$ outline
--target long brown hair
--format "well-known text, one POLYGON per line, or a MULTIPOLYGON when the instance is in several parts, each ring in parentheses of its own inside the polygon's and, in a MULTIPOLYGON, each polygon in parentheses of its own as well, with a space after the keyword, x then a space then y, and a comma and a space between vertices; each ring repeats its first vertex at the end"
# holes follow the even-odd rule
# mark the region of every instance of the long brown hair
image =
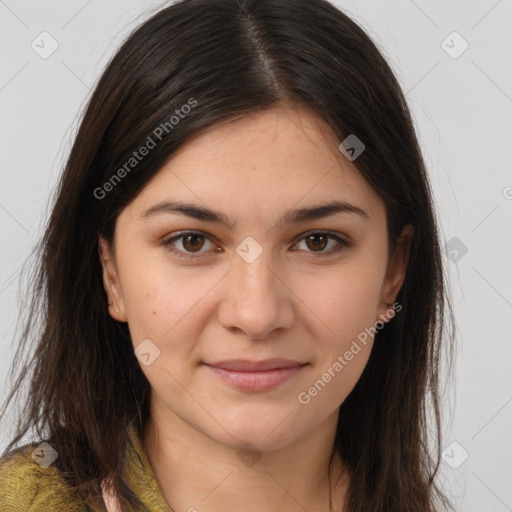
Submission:
POLYGON ((4 454, 10 451, 32 427, 55 448, 60 456, 55 463, 88 504, 101 508, 101 480, 108 476, 124 510, 142 510, 141 504, 123 477, 123 457, 131 423, 141 435, 149 414, 150 387, 134 354, 127 324, 115 321, 109 316, 98 251, 98 235, 112 243, 117 215, 129 204, 175 151, 194 134, 223 122, 286 102, 306 105, 326 121, 340 141, 354 133, 367 147, 354 164, 385 202, 392 249, 404 225, 413 224, 415 231, 405 280, 397 299, 403 310, 377 333, 375 343, 362 377, 340 408, 335 449, 351 473, 346 512, 431 512, 451 507, 436 483, 440 462, 440 382, 442 355, 452 365, 454 327, 430 185, 409 108, 389 64, 365 32, 347 16, 325 0, 181 0, 157 12, 128 37, 106 67, 88 103, 59 185, 43 238, 37 248, 18 351, 10 372, 19 371, 4 405, 3 412, 30 376, 30 391, 13 438, 4 454), (155 143, 148 155, 127 169, 134 152, 147 143, 150 136, 155 143), (22 352, 31 339, 36 345, 31 359, 20 364, 22 352), (192 106, 183 117, 175 111, 184 105, 192 106), (433 418, 433 437, 428 423, 433 418))

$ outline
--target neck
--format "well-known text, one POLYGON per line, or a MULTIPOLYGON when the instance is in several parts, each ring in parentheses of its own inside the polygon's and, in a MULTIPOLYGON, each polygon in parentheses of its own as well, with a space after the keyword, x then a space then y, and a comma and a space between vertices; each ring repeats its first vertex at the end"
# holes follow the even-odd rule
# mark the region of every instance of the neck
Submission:
POLYGON ((348 478, 338 457, 334 458, 330 474, 328 464, 333 446, 337 417, 337 411, 314 432, 284 447, 263 453, 246 451, 222 444, 193 428, 175 415, 166 416, 164 422, 151 417, 143 432, 143 447, 164 497, 173 511, 208 512, 212 511, 234 512, 242 509, 246 512, 256 512, 278 510, 282 512, 327 512, 331 510, 342 511, 348 478), (329 478, 332 486, 329 491, 329 478), (328 444, 325 439, 332 439, 328 444))

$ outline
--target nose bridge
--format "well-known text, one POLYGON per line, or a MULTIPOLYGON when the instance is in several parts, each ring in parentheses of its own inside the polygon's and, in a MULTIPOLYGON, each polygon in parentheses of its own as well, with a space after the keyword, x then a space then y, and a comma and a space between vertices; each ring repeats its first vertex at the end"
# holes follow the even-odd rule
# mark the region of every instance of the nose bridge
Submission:
POLYGON ((235 280, 234 289, 238 303, 240 307, 249 309, 254 308, 258 310, 261 315, 265 313, 268 315, 270 311, 275 311, 278 307, 279 296, 282 291, 277 289, 277 280, 270 268, 271 263, 271 258, 270 251, 264 251, 253 261, 247 261, 240 257, 235 264, 235 280))
POLYGON ((261 235, 257 239, 251 236, 247 236, 239 245, 236 249, 237 254, 234 258, 235 272, 238 281, 253 291, 253 293, 268 292, 267 288, 274 286, 275 277, 270 268, 273 263, 272 259, 272 251, 268 245, 264 248, 261 235))
POLYGON ((225 328, 239 328, 250 338, 265 338, 276 328, 286 328, 292 324, 294 316, 291 298, 287 290, 272 268, 272 255, 270 250, 259 250, 259 254, 254 258, 256 248, 249 240, 248 245, 240 244, 234 259, 234 267, 231 272, 229 290, 221 308, 220 319, 225 328), (240 249, 249 250, 240 254, 240 249))
MULTIPOLYGON (((249 262, 240 257, 235 265, 236 269, 237 280, 241 286, 241 289, 256 295, 270 293, 271 296, 275 294, 276 277, 270 267, 271 263, 271 257, 268 250, 265 255, 263 253, 253 261, 249 262)), ((267 297, 267 300, 271 300, 271 297, 267 297)))

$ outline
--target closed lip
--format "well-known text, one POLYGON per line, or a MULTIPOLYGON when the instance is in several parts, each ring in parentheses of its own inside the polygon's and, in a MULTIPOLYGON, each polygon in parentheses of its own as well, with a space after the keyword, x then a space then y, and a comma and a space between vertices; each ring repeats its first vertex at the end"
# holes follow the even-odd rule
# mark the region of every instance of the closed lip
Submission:
POLYGON ((262 372, 275 369, 300 367, 308 363, 303 363, 287 359, 277 358, 271 359, 258 361, 244 360, 240 359, 236 360, 227 360, 211 363, 203 363, 209 366, 225 369, 229 371, 244 372, 262 372))

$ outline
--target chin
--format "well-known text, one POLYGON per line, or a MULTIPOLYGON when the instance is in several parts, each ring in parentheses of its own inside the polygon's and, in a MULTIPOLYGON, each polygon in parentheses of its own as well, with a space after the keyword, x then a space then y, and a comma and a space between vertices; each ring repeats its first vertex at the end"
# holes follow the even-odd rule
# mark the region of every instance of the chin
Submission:
POLYGON ((290 431, 290 427, 299 424, 295 418, 291 423, 289 422, 291 415, 286 418, 288 413, 278 418, 275 413, 267 416, 261 412, 255 412, 255 414, 248 417, 241 421, 227 421, 225 417, 221 422, 222 426, 228 431, 221 429, 214 438, 219 442, 232 448, 238 449, 249 443, 253 445, 262 452, 276 450, 285 447, 294 441, 301 434, 290 431))

